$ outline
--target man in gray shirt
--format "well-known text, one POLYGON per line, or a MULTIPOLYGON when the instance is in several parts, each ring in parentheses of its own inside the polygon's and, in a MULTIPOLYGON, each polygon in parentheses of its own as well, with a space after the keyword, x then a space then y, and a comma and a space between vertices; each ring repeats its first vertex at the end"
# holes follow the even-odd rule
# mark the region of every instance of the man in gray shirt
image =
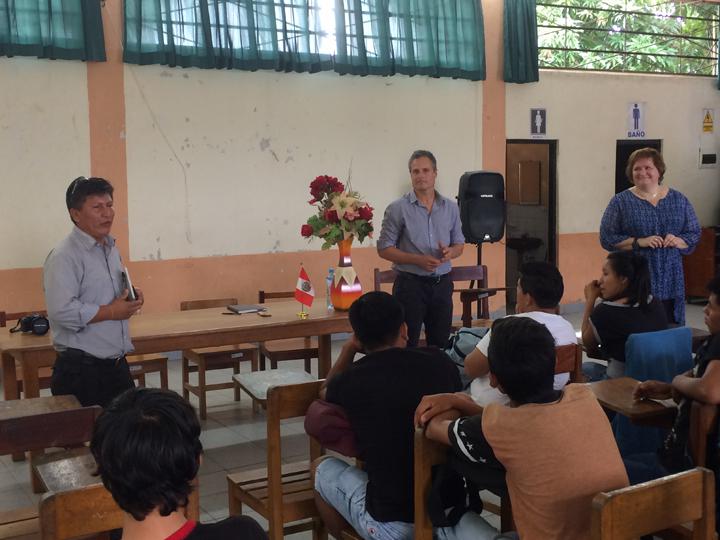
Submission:
POLYGON ((381 232, 377 247, 379 256, 392 262, 398 275, 393 286, 393 295, 403 304, 408 331, 408 346, 414 347, 418 344, 421 328, 424 322, 427 345, 445 348, 449 337, 453 311, 452 294, 453 286, 448 274, 451 268, 450 260, 462 254, 465 240, 462 233, 458 207, 455 202, 440 195, 435 189, 437 165, 434 155, 427 150, 416 150, 411 156, 408 163, 413 190, 388 206, 384 215, 381 232))
POLYGON ((110 234, 114 217, 112 185, 104 179, 79 177, 70 184, 66 192, 66 204, 74 227, 70 234, 49 254, 44 266, 43 280, 49 321, 53 334, 53 344, 58 354, 53 370, 51 389, 53 395, 74 394, 83 406, 96 405, 106 406, 113 398, 134 385, 125 356, 134 349, 129 336, 128 319, 138 311, 144 302, 142 292, 136 289, 137 299, 131 301, 122 279, 123 266, 114 239, 110 234))

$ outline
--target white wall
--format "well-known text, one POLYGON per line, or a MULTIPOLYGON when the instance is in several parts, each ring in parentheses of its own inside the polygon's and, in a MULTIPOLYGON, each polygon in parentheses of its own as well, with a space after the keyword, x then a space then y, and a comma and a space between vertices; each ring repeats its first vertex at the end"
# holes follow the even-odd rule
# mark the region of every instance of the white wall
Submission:
POLYGON ((161 259, 319 249, 319 242, 309 243, 298 235, 301 224, 312 214, 308 184, 318 174, 331 174, 345 181, 352 160, 352 185, 376 208, 378 232, 385 205, 408 189, 407 158, 415 148, 430 148, 438 158, 440 192, 455 197, 459 177, 464 171, 479 168, 481 141, 481 83, 417 77, 341 77, 333 73, 308 74, 199 70, 125 65, 130 243, 132 260, 161 259))
POLYGON ((663 155, 667 165, 665 183, 685 194, 693 204, 702 225, 720 224, 720 169, 698 169, 698 148, 702 125, 702 108, 714 108, 716 112, 715 131, 715 149, 720 150, 720 94, 713 78, 651 75, 550 71, 542 70, 539 83, 524 85, 507 85, 507 138, 529 139, 529 108, 547 108, 548 139, 558 139, 559 232, 563 234, 598 231, 601 215, 614 192, 616 140, 627 138, 626 121, 629 101, 645 101, 646 139, 663 139, 663 155))
POLYGON ((65 189, 76 176, 89 174, 90 163, 89 150, 88 106, 86 65, 82 62, 41 60, 34 58, 0 58, 0 213, 5 231, 0 237, 0 268, 41 267, 48 252, 72 228, 65 205, 65 189))

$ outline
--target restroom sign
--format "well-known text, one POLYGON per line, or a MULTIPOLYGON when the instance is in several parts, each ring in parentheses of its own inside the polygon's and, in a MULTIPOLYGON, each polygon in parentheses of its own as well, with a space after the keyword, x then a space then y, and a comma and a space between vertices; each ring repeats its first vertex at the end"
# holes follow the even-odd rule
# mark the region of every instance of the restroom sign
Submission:
POLYGON ((533 138, 541 138, 546 136, 547 132, 547 120, 546 109, 538 109, 531 109, 530 114, 530 133, 533 138))
POLYGON ((645 102, 638 101, 629 103, 627 121, 627 138, 646 138, 645 125, 645 102))
POLYGON ((713 109, 703 109, 703 133, 712 133, 714 130, 714 113, 713 109))

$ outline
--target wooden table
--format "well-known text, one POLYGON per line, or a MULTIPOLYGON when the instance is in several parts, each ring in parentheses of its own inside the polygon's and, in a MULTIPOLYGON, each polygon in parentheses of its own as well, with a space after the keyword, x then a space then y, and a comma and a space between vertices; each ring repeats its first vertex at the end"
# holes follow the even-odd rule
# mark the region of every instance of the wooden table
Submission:
MULTIPOLYGON (((271 317, 261 317, 257 314, 223 315, 224 309, 216 308, 156 314, 143 314, 135 316, 130 320, 130 334, 137 354, 141 354, 288 338, 318 336, 319 353, 318 368, 320 378, 324 378, 331 367, 331 334, 351 331, 347 312, 328 312, 323 302, 316 302, 314 307, 309 310, 309 319, 298 319, 299 304, 293 300, 267 304, 271 317)), ((5 399, 17 399, 16 363, 22 367, 24 396, 30 398, 39 396, 38 371, 40 367, 53 366, 56 355, 49 336, 38 336, 19 333, 11 334, 7 328, 1 328, 0 333, 0 353, 2 357, 2 371, 5 399)))
POLYGON ((78 409, 82 406, 74 395, 67 395, 63 396, 56 396, 36 398, 23 400, 0 401, 0 432, 2 436, 0 442, 0 455, 22 452, 33 449, 53 446, 55 433, 40 432, 32 434, 34 444, 28 445, 27 437, 16 437, 12 436, 16 429, 20 429, 19 425, 26 426, 28 417, 35 417, 39 419, 49 413, 78 409))
POLYGON ((605 408, 626 416, 634 423, 645 423, 657 421, 663 423, 674 415, 678 408, 666 406, 662 403, 652 400, 634 400, 632 396, 634 389, 640 382, 628 376, 590 383, 589 385, 601 405, 605 408))

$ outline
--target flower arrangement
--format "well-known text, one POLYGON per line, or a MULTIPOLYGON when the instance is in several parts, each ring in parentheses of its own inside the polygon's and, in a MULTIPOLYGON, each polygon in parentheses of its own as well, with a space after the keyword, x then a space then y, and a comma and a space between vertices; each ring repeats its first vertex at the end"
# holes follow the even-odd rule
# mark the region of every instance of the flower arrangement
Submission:
POLYGON ((340 242, 354 236, 361 242, 367 237, 372 237, 373 227, 371 221, 373 214, 373 208, 361 199, 360 194, 350 189, 346 190, 344 184, 335 177, 324 175, 315 178, 310 185, 310 191, 312 198, 308 204, 317 206, 318 212, 311 216, 301 228, 301 235, 306 238, 318 237, 324 240, 322 249, 327 249, 340 242))

